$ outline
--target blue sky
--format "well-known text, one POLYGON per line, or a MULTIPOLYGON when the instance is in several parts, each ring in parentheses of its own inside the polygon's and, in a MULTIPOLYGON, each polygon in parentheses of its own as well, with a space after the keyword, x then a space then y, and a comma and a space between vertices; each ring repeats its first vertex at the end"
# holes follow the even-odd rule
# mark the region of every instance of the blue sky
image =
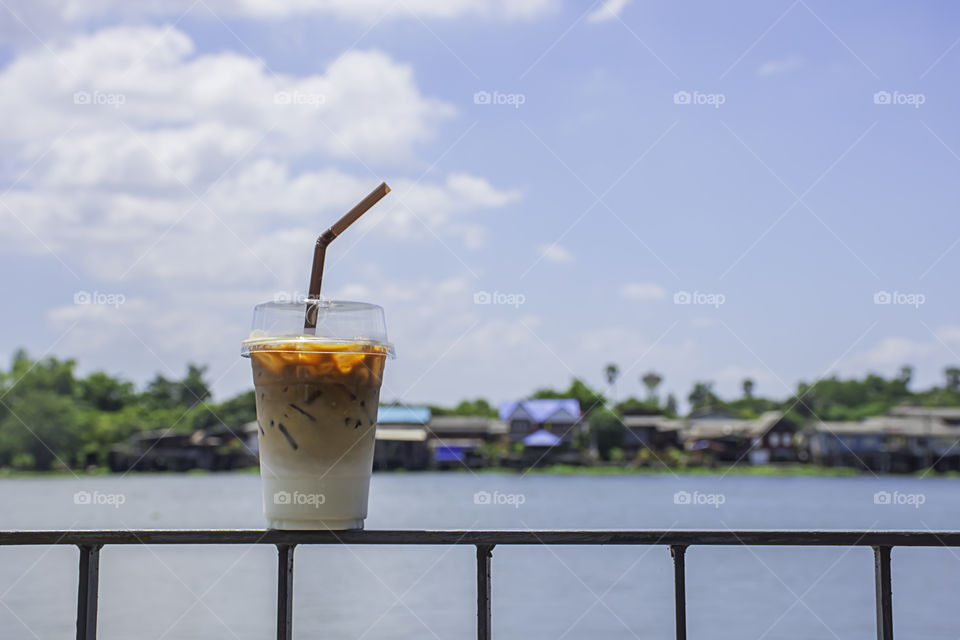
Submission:
POLYGON ((952 284, 960 259, 960 217, 956 216, 960 147, 955 81, 960 63, 958 8, 948 3, 703 2, 417 1, 225 3, 214 0, 128 5, 106 0, 87 4, 10 2, 0 29, 0 148, 0 256, 7 302, 0 356, 7 360, 16 348, 78 358, 82 372, 100 368, 142 382, 157 372, 178 376, 190 360, 208 364, 219 399, 249 386, 249 369, 237 352, 255 302, 305 291, 313 238, 383 178, 395 191, 330 248, 325 282, 326 295, 382 303, 400 357, 389 364, 383 398, 446 404, 477 395, 500 401, 580 376, 599 386, 608 361, 625 370, 616 395, 639 394, 639 377, 651 368, 664 375, 663 389, 684 397, 695 380, 713 380, 722 395, 737 395, 743 377, 755 379, 758 393, 782 398, 799 381, 916 366, 915 386, 934 384, 945 365, 960 362, 960 329, 952 284), (495 293, 516 304, 474 304, 478 292, 495 293), (95 293, 90 304, 74 303, 79 292, 95 293), (874 303, 880 292, 891 293, 891 304, 874 303))

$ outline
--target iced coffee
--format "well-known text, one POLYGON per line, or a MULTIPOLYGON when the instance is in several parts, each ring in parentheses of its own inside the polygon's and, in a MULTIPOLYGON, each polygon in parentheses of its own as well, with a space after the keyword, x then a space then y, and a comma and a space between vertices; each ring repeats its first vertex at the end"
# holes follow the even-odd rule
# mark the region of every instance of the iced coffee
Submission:
POLYGON ((276 336, 260 329, 244 342, 244 353, 250 357, 255 388, 264 512, 271 529, 362 529, 366 511, 375 440, 375 427, 385 361, 391 350, 384 336, 343 338, 350 321, 350 304, 353 312, 383 314, 379 307, 357 303, 327 303, 326 316, 341 314, 332 331, 325 325, 317 326, 316 335, 276 336))

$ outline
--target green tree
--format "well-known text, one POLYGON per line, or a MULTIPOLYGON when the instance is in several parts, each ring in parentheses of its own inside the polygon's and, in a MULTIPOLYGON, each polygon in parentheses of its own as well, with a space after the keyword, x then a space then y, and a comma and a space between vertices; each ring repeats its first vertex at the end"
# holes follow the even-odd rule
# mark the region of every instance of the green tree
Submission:
POLYGON ((952 393, 956 393, 960 392, 960 368, 952 366, 945 368, 944 373, 946 380, 946 390, 952 393))
POLYGON ((169 379, 159 374, 148 384, 144 395, 144 399, 148 405, 160 409, 183 408, 190 408, 206 401, 211 395, 209 387, 204 379, 207 367, 189 363, 185 377, 178 381, 169 379))
POLYGON ((622 421, 614 412, 604 408, 600 408, 592 412, 588 420, 589 428, 594 435, 598 451, 602 459, 609 461, 611 450, 622 447, 626 430, 622 421))
POLYGON ((823 378, 812 384, 801 382, 794 397, 783 404, 783 408, 787 409, 795 404, 797 413, 806 418, 815 417, 824 420, 856 420, 885 413, 898 404, 911 399, 912 395, 906 387, 903 379, 897 378, 889 380, 875 374, 869 374, 861 380, 854 379, 842 380, 836 377, 823 378))
POLYGON ((451 408, 432 405, 428 405, 433 415, 442 416, 481 416, 493 418, 497 417, 497 412, 496 408, 492 407, 486 399, 479 398, 475 400, 463 400, 455 407, 451 408))
POLYGON ((653 371, 649 371, 641 377, 641 382, 647 389, 647 394, 649 400, 656 400, 656 390, 662 381, 662 377, 657 373, 653 371))
POLYGON ((181 380, 180 405, 191 407, 204 402, 211 397, 211 392, 207 383, 204 377, 208 368, 206 365, 200 366, 190 363, 185 377, 181 380))
POLYGON ((619 402, 614 406, 614 410, 622 415, 630 413, 633 414, 657 414, 662 412, 656 399, 648 400, 642 400, 631 396, 631 397, 619 402))
POLYGON ((37 468, 44 469, 75 463, 77 455, 90 421, 90 412, 78 403, 77 382, 74 374, 75 362, 71 360, 62 361, 52 357, 39 361, 32 361, 24 350, 15 353, 10 373, 3 377, 2 396, 4 402, 0 406, 0 465, 16 464, 21 467, 29 461, 37 468))
POLYGON ((136 401, 136 396, 133 383, 117 379, 101 371, 97 371, 78 381, 79 399, 98 411, 118 411, 136 401))
POLYGON ((688 397, 691 408, 691 413, 716 409, 719 405, 719 401, 712 388, 713 382, 696 382, 688 397))
POLYGON ((904 365, 899 368, 898 380, 903 383, 904 388, 908 387, 912 379, 914 374, 914 370, 912 366, 908 365, 904 365))
POLYGON ((753 399, 753 392, 755 384, 753 380, 749 378, 745 378, 742 382, 743 397, 746 399, 753 399))
POLYGON ((666 400, 665 404, 664 409, 665 414, 669 416, 676 416, 678 409, 678 404, 675 396, 673 393, 669 393, 666 400))
POLYGON ((559 391, 547 388, 536 390, 530 397, 531 399, 554 398, 570 398, 578 400, 581 410, 584 414, 588 414, 606 404, 606 400, 603 395, 595 391, 591 388, 579 378, 573 378, 569 387, 566 391, 559 391))
POLYGON ((253 389, 241 393, 223 402, 210 406, 194 408, 190 422, 191 430, 215 427, 225 425, 229 428, 235 430, 243 425, 256 420, 256 400, 255 393, 253 389))

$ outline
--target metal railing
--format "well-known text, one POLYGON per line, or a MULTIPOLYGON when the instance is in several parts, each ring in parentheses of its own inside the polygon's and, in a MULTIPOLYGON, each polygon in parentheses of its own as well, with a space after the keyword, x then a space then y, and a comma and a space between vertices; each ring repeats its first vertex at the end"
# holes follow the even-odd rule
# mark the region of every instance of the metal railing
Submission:
POLYGON ((662 531, 634 530, 595 531, 523 530, 455 530, 439 531, 417 530, 320 531, 236 530, 115 530, 91 531, 0 531, 0 546, 25 545, 76 545, 80 550, 77 625, 77 640, 96 639, 100 549, 106 545, 232 545, 275 545, 278 550, 277 636, 279 640, 290 640, 292 636, 294 548, 299 545, 467 545, 476 547, 477 571, 477 632, 480 640, 491 638, 491 571, 492 551, 496 545, 636 545, 669 547, 674 563, 676 638, 683 640, 686 636, 685 555, 689 546, 813 546, 870 547, 874 550, 877 628, 878 640, 892 640, 891 551, 893 547, 960 547, 960 532, 860 531, 738 531, 678 530, 662 531))

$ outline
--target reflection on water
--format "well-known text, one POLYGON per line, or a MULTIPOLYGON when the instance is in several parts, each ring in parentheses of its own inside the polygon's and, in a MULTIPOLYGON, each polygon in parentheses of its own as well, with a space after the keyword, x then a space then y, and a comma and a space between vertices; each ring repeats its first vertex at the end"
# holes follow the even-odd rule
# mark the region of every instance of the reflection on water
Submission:
MULTIPOLYGON (((374 475, 368 528, 763 528, 960 529, 960 496, 953 478, 782 478, 695 476, 527 476, 459 473, 374 475)), ((872 555, 869 549, 797 548, 697 548, 688 551, 688 617, 691 637, 716 638, 875 637, 872 555)), ((497 547, 493 562, 494 633, 502 637, 551 638, 668 638, 672 636, 672 568, 666 547, 497 547)), ((295 576, 295 634, 304 638, 471 637, 475 632, 474 549, 441 547, 298 548, 295 576)), ((274 634, 276 551, 268 547, 107 547, 101 554, 100 638, 266 638, 274 634)), ((262 528, 259 479, 251 474, 195 476, 153 475, 5 479, 0 482, 3 528, 262 528)), ((3 638, 68 637, 74 632, 77 550, 67 549, 2 548, 0 556, 0 627, 3 638)), ((899 637, 954 638, 957 633, 951 612, 960 583, 960 559, 947 549, 899 549, 894 551, 894 620, 899 637)))

